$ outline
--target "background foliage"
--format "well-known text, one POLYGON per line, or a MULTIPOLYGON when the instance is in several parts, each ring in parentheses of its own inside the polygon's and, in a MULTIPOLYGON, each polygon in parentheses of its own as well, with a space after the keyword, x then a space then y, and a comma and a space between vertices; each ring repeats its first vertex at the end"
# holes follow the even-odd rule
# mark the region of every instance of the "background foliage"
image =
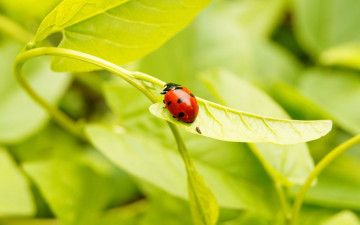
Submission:
MULTIPOLYGON (((15 80, 13 73, 14 60, 23 47, 56 46, 77 50, 94 55, 134 71, 140 71, 165 81, 184 84, 198 96, 235 109, 269 117, 303 120, 330 119, 334 122, 333 130, 326 136, 312 142, 290 145, 275 145, 267 143, 251 143, 225 142, 180 131, 196 168, 217 200, 220 210, 218 225, 286 224, 291 203, 317 163, 333 148, 360 132, 360 45, 359 2, 355 0, 293 0, 232 0, 194 1, 125 0, 121 1, 65 1, 53 11, 60 0, 0 0, 0 220, 0 225, 45 225, 182 224, 215 224, 217 209, 209 207, 208 217, 192 219, 188 202, 187 174, 175 141, 164 121, 149 113, 150 102, 137 90, 117 77, 88 63, 62 57, 53 57, 51 65, 48 57, 37 58, 25 64, 24 73, 34 89, 46 100, 86 127, 85 132, 90 143, 65 130, 51 119, 50 115, 29 97, 15 80)), ((312 225, 360 224, 360 148, 355 146, 340 156, 323 171, 308 192, 299 217, 299 224, 312 225)), ((214 201, 205 190, 205 205, 213 205, 214 201)), ((189 177, 189 183, 202 184, 201 177, 189 177)), ((195 185, 199 192, 204 191, 201 185, 195 185)))

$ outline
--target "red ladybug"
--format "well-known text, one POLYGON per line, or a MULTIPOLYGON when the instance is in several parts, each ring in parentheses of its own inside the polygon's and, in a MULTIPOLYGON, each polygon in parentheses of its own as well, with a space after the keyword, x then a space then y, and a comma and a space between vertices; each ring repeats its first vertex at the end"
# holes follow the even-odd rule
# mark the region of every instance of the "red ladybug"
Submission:
POLYGON ((168 83, 164 85, 163 92, 160 94, 165 94, 163 103, 164 102, 167 108, 174 118, 178 118, 177 119, 187 123, 193 123, 198 114, 198 105, 197 101, 195 97, 187 88, 177 84, 172 83, 168 83))

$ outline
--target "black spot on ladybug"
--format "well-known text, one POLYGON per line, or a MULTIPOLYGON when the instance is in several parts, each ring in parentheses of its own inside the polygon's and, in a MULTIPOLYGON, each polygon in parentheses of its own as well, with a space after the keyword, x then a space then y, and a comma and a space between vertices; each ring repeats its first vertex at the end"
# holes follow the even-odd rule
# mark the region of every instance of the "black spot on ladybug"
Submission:
POLYGON ((176 86, 178 87, 175 87, 175 90, 179 89, 183 89, 184 88, 180 86, 176 86))
POLYGON ((200 134, 202 134, 202 133, 199 127, 196 127, 196 131, 200 134))
POLYGON ((191 97, 195 97, 191 92, 190 95, 191 97))
POLYGON ((177 102, 178 103, 180 103, 184 101, 184 99, 183 98, 179 98, 177 102))
POLYGON ((182 118, 184 115, 183 111, 182 113, 181 111, 178 115, 179 118, 182 118))
POLYGON ((168 101, 167 105, 169 105, 173 102, 170 101, 168 101))

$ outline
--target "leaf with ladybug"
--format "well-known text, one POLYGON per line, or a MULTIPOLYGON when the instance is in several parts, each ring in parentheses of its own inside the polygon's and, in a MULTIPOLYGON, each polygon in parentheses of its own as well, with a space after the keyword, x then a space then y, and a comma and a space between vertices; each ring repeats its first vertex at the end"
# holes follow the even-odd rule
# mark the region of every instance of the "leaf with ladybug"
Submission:
MULTIPOLYGON (((176 108, 169 108, 168 101, 170 100, 165 100, 167 105, 163 102, 156 103, 150 106, 150 112, 156 116, 175 124, 190 132, 203 135, 212 138, 226 141, 239 142, 251 142, 256 143, 267 142, 275 144, 293 144, 311 141, 317 139, 326 134, 332 129, 332 122, 328 120, 307 121, 271 118, 237 110, 220 105, 200 98, 196 98, 198 107, 198 114, 194 121, 181 121, 182 117, 188 114, 194 114, 194 111, 185 111, 189 109, 183 105, 178 105, 176 108), (182 112, 185 114, 180 114, 182 112)), ((177 96, 172 94, 168 99, 173 99, 174 104, 179 104, 177 96)), ((167 87, 166 85, 163 93, 167 94, 167 87)), ((187 98, 191 99, 192 95, 187 98)))

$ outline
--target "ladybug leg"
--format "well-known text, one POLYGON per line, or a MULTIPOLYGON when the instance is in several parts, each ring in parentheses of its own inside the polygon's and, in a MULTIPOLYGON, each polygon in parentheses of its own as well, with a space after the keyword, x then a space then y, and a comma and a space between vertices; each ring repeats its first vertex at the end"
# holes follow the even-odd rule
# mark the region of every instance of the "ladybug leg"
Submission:
POLYGON ((174 116, 173 114, 173 118, 177 118, 174 116))

